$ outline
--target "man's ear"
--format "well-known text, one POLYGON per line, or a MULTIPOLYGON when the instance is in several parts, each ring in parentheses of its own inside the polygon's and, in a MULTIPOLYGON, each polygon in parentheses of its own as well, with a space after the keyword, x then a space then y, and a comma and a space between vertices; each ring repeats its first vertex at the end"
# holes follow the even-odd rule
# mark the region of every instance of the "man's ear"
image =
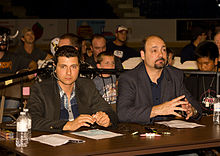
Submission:
POLYGON ((98 63, 96 64, 97 68, 101 68, 100 64, 98 63))
POLYGON ((215 58, 214 64, 217 65, 218 65, 218 60, 219 62, 218 58, 215 58))
POLYGON ((142 49, 140 52, 140 54, 143 61, 145 58, 145 53, 142 49))
POLYGON ((90 47, 90 48, 93 54, 93 48, 91 44, 90 47))
POLYGON ((21 37, 21 39, 24 43, 24 37, 21 37))

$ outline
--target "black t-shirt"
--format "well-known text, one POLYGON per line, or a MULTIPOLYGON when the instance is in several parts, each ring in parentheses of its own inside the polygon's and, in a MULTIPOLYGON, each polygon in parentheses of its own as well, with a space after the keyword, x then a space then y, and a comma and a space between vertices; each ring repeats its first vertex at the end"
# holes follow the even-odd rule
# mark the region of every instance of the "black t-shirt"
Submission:
POLYGON ((184 77, 184 80, 186 88, 191 92, 192 96, 198 100, 203 110, 203 113, 212 114, 213 108, 213 101, 216 96, 216 85, 217 79, 215 74, 208 74, 204 75, 200 74, 201 75, 193 74, 192 75, 184 77))
POLYGON ((22 56, 11 53, 6 52, 0 60, 0 72, 1 74, 10 73, 15 73, 20 70, 23 69, 27 69, 28 67, 28 66, 32 60, 27 58, 22 57, 22 56))
POLYGON ((20 46, 16 51, 15 53, 18 55, 20 55, 32 60, 36 62, 37 64, 38 60, 44 60, 46 58, 47 54, 47 53, 38 48, 35 47, 32 52, 31 54, 28 54, 25 50, 23 46, 20 46))
POLYGON ((191 43, 187 45, 182 49, 180 56, 181 54, 181 63, 184 63, 186 61, 195 61, 196 60, 196 56, 195 52, 196 46, 192 43, 191 43))
POLYGON ((127 45, 119 46, 116 45, 112 42, 114 41, 109 41, 107 44, 107 51, 113 52, 115 56, 119 57, 122 63, 126 60, 133 57, 140 57, 140 53, 139 53, 133 49, 126 46, 127 45))

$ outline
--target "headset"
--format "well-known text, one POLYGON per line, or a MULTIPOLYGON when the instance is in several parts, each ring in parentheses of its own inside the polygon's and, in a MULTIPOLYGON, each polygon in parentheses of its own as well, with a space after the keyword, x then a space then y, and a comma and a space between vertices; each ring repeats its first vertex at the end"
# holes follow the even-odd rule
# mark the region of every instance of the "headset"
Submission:
POLYGON ((61 80, 57 77, 55 69, 56 67, 57 66, 53 64, 52 69, 52 74, 56 80, 60 81, 61 80))

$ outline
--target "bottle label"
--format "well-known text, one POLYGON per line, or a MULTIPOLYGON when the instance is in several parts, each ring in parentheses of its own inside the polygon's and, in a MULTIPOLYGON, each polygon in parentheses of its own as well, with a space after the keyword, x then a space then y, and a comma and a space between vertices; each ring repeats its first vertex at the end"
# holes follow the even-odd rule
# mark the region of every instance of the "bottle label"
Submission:
POLYGON ((214 111, 215 111, 219 112, 220 110, 220 103, 215 103, 214 106, 214 111))
POLYGON ((28 129, 31 129, 31 119, 28 119, 28 129))
POLYGON ((20 132, 27 132, 28 130, 28 124, 24 119, 23 121, 17 122, 17 131, 20 132))

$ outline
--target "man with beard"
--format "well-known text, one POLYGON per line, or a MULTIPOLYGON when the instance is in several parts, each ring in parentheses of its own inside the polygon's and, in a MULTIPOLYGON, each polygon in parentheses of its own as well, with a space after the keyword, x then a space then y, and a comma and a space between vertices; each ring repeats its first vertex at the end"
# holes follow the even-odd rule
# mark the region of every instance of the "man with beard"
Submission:
POLYGON ((169 117, 173 117, 175 116, 180 117, 184 116, 187 121, 190 118, 200 117, 201 113, 201 109, 199 105, 192 97, 183 84, 183 72, 171 66, 167 66, 167 56, 166 45, 164 41, 161 37, 157 36, 150 36, 146 38, 144 46, 144 50, 141 50, 141 58, 144 60, 134 69, 121 74, 119 78, 119 86, 117 104, 117 112, 118 118, 120 122, 130 122, 135 123, 148 124, 156 120, 166 119, 169 117), (182 112, 179 115, 178 111, 182 112))
POLYGON ((22 31, 22 35, 21 40, 23 44, 23 45, 18 48, 15 53, 24 57, 32 60, 38 63, 38 60, 47 60, 52 58, 52 55, 48 54, 35 46, 35 37, 34 33, 31 28, 25 27, 22 31))
POLYGON ((126 46, 127 36, 128 30, 129 29, 124 26, 119 25, 116 30, 115 36, 115 40, 113 41, 109 41, 107 44, 107 51, 113 52, 115 56, 119 57, 122 63, 126 60, 133 57, 140 57, 140 54, 133 49, 129 47, 126 46))

